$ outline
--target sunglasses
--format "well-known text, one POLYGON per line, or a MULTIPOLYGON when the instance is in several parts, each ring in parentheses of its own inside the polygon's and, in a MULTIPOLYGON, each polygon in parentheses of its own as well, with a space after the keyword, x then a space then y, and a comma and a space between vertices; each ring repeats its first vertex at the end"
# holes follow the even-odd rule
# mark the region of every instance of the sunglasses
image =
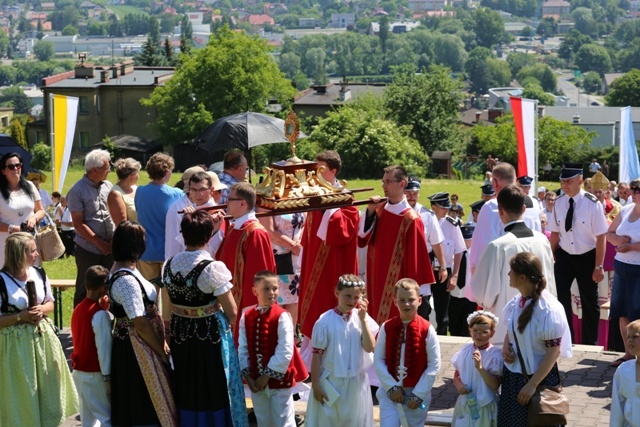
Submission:
POLYGON ((11 164, 5 165, 5 168, 7 168, 11 170, 21 169, 23 164, 21 163, 14 163, 16 164, 11 164))

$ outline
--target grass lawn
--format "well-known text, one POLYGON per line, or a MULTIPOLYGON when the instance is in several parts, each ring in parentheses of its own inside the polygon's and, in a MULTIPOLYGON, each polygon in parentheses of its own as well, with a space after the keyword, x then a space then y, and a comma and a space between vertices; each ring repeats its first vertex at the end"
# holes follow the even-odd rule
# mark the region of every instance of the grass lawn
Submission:
POLYGON ((108 5, 108 9, 112 10, 118 17, 119 19, 123 19, 125 15, 130 14, 142 14, 148 17, 149 13, 140 8, 134 6, 126 5, 108 5))
MULTIPOLYGON (((469 180, 450 180, 433 179, 422 181, 422 187, 419 202, 426 206, 430 206, 427 196, 437 192, 447 192, 451 194, 458 194, 460 202, 467 208, 465 213, 470 213, 468 209, 469 204, 479 200, 482 182, 469 180)), ((43 263, 49 277, 57 279, 75 279, 77 272, 74 257, 69 257, 43 263)), ((363 200, 374 195, 383 195, 380 178, 376 180, 352 180, 347 182, 347 188, 351 189, 366 188, 373 188, 373 190, 356 193, 356 200, 363 200)), ((63 194, 67 192, 73 184, 83 177, 84 171, 83 167, 75 166, 70 168, 66 176, 63 194)), ((72 291, 66 291, 63 301, 64 325, 69 326, 73 303, 72 291)), ((139 185, 146 185, 149 181, 148 175, 144 171, 140 173, 139 185)), ((538 185, 543 185, 548 189, 558 189, 559 183, 541 182, 538 185)), ((173 185, 180 180, 181 173, 174 173, 169 183, 173 185)), ((114 184, 117 178, 115 173, 110 173, 109 178, 114 184)), ((47 191, 51 191, 49 180, 42 185, 47 191)), ((255 183, 258 179, 251 179, 255 183)))

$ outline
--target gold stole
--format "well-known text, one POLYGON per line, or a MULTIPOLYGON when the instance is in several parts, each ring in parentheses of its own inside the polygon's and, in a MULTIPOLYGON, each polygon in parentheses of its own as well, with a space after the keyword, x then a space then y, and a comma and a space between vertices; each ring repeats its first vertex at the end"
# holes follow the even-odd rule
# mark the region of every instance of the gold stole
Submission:
POLYGON ((412 209, 408 208, 403 214, 403 219, 399 228, 390 263, 383 289, 383 293, 380 302, 377 319, 376 320, 378 324, 382 324, 384 321, 388 320, 391 307, 394 297, 394 287, 399 278, 402 266, 405 249, 405 235, 407 230, 413 221, 420 216, 412 209))
MULTIPOLYGON (((241 309, 240 302, 242 301, 243 291, 243 285, 245 261, 245 249, 244 247, 247 239, 250 233, 259 228, 264 228, 257 220, 246 223, 241 230, 242 234, 236 248, 235 262, 233 274, 233 283, 232 294, 239 310, 241 309)), ((234 229, 231 231, 239 231, 234 229)))

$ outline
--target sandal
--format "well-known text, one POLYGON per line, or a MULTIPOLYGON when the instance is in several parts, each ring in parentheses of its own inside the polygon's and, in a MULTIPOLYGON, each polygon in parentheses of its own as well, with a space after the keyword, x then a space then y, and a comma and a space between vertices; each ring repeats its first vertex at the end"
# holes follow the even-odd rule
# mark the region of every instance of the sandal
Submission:
POLYGON ((623 356, 624 357, 621 357, 612 362, 610 366, 616 368, 620 366, 623 363, 629 360, 633 360, 633 358, 627 359, 623 356))

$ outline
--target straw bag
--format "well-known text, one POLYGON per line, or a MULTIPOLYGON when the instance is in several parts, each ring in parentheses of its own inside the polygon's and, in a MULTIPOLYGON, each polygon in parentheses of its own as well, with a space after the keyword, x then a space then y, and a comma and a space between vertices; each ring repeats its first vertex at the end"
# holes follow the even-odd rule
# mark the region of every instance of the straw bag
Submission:
POLYGON ((49 261, 54 260, 62 256, 65 252, 65 247, 59 235, 56 227, 50 216, 46 214, 42 221, 35 227, 35 237, 36 243, 40 256, 43 261, 49 261), (40 225, 45 221, 47 225, 40 225))

